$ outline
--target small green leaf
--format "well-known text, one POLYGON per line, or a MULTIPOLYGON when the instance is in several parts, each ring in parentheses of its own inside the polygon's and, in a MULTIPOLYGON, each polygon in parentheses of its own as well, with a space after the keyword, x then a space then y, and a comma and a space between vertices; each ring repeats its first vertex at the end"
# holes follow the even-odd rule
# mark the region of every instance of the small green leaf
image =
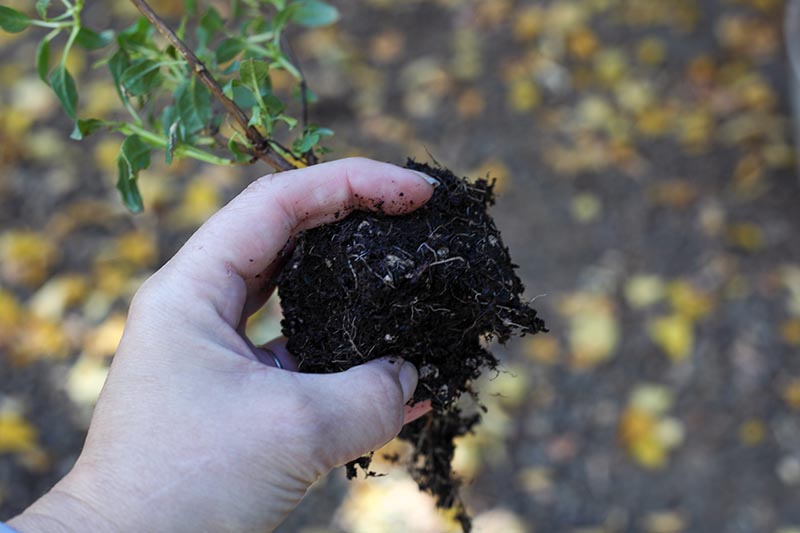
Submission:
POLYGON ((164 133, 167 138, 167 148, 165 152, 165 161, 169 166, 173 159, 175 149, 179 143, 185 141, 185 129, 181 123, 176 110, 174 106, 166 106, 162 112, 161 123, 164 133))
POLYGON ((127 91, 129 93, 134 96, 140 96, 145 94, 160 84, 161 80, 161 76, 159 71, 161 64, 148 59, 139 59, 122 72, 120 81, 127 91))
POLYGON ((247 43, 237 38, 229 38, 222 41, 216 50, 216 58, 218 63, 226 63, 234 58, 245 49, 247 43))
POLYGON ((37 12, 43 19, 47 19, 47 10, 52 0, 37 0, 35 5, 37 12))
POLYGON ((150 161, 151 148, 144 143, 139 136, 133 135, 126 138, 122 145, 117 159, 118 173, 117 189, 120 191, 124 205, 134 213, 143 211, 143 205, 137 183, 139 171, 148 168, 150 161))
POLYGON ((251 160, 252 156, 242 150, 242 146, 232 136, 228 143, 228 147, 237 162, 246 162, 251 160))
POLYGON ((249 126, 256 126, 261 125, 262 119, 262 112, 260 107, 254 106, 252 109, 252 113, 248 123, 249 126))
POLYGON ((229 80, 222 88, 223 94, 227 97, 231 99, 233 98, 233 94, 234 80, 229 80))
POLYGON ((303 135, 296 140, 293 144, 293 152, 298 155, 301 155, 311 150, 320 142, 321 138, 333 135, 333 131, 326 128, 321 128, 316 125, 309 125, 303 135))
POLYGON ((81 140, 101 128, 110 124, 105 121, 97 119, 78 119, 72 132, 70 137, 75 140, 81 140))
POLYGON ((285 109, 285 105, 281 99, 280 99, 272 93, 262 94, 262 103, 264 108, 269 114, 274 116, 279 114, 285 109))
POLYGON ((78 99, 78 95, 74 81, 71 75, 63 65, 59 65, 50 75, 49 81, 51 87, 60 101, 63 108, 70 117, 76 119, 76 114, 78 99))
POLYGON ((121 49, 119 49, 111 56, 108 62, 108 67, 115 83, 115 87, 121 100, 127 103, 127 98, 122 81, 122 74, 130 65, 129 59, 126 53, 121 49))
POLYGON ((76 43, 85 49, 90 50, 98 49, 106 46, 113 41, 115 35, 113 30, 108 30, 98 33, 86 27, 82 27, 79 31, 76 37, 76 43))
POLYGON ((140 16, 135 23, 118 34, 117 41, 121 48, 127 48, 136 47, 133 45, 146 46, 148 43, 148 39, 154 30, 146 18, 140 16))
POLYGON ((317 133, 313 133, 303 136, 296 145, 295 150, 300 153, 305 153, 312 149, 314 145, 316 145, 319 141, 320 137, 317 133))
POLYGON ((239 83, 235 83, 231 89, 231 94, 230 98, 242 109, 248 109, 258 104, 257 100, 249 88, 243 86, 239 83))
POLYGON ((254 59, 248 59, 240 63, 240 79, 243 84, 253 89, 256 88, 260 89, 268 78, 269 71, 269 67, 266 62, 254 59))
POLYGON ((199 46, 202 48, 206 48, 214 36, 224 25, 224 21, 217 11, 211 6, 201 18, 200 23, 196 31, 199 46))
POLYGON ((41 80, 47 84, 49 84, 48 78, 50 54, 50 42, 47 40, 42 40, 38 46, 36 54, 36 69, 41 80))
POLYGON ((174 155, 175 148, 178 142, 179 119, 172 123, 169 129, 168 134, 168 143, 166 149, 165 160, 167 165, 171 165, 174 155))
POLYGON ((320 0, 301 0, 292 4, 294 8, 291 14, 291 20, 303 26, 310 27, 314 27, 330 25, 338 20, 339 16, 338 10, 329 4, 320 0))
POLYGON ((279 8, 279 10, 273 18, 272 23, 272 27, 273 31, 277 37, 289 21, 299 6, 295 3, 283 8, 279 8))
POLYGON ((192 77, 181 85, 175 93, 175 107, 177 116, 186 132, 190 135, 206 127, 211 118, 212 112, 212 96, 208 89, 194 77, 192 77))
POLYGON ((290 130, 294 129, 296 126, 298 122, 298 120, 294 118, 284 115, 277 115, 276 119, 284 122, 290 130))
POLYGON ((0 6, 0 27, 4 30, 10 33, 17 33, 22 31, 29 27, 32 21, 27 15, 18 11, 5 6, 0 6))

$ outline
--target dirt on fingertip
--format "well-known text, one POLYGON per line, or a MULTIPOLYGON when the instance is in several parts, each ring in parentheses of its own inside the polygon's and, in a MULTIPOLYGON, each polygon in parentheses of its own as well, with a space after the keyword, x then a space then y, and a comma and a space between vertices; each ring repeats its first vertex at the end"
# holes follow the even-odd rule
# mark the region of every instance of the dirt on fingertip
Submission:
MULTIPOLYGON (((412 401, 431 400, 433 412, 406 426, 399 437, 413 444, 413 457, 408 469, 422 490, 432 493, 441 508, 455 508, 464 529, 470 530, 470 520, 458 494, 460 482, 451 469, 455 438, 470 431, 480 418, 477 414, 464 415, 455 402, 466 393, 478 399, 470 386, 486 369, 496 369, 498 361, 485 346, 490 339, 504 343, 514 334, 523 335, 546 331, 544 323, 523 298, 524 288, 488 209, 494 202, 494 181, 459 178, 446 168, 408 161, 406 167, 432 176, 440 182, 429 202, 405 216, 387 216, 376 206, 377 212, 356 211, 337 223, 309 230, 302 234, 277 284, 284 316, 282 327, 290 351, 298 359, 300 372, 335 373, 379 357, 400 356, 416 365, 420 379, 412 401)), ((362 458, 348 466, 348 477, 355 475, 357 465, 369 473, 369 458, 362 458)), ((403 195, 381 201, 403 203, 403 195)))

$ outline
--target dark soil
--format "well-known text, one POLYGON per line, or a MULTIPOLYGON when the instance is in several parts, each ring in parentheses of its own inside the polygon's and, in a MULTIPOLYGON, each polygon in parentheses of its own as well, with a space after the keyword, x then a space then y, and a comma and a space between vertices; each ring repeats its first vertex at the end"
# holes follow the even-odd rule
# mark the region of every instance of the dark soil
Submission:
MULTIPOLYGON (((484 370, 496 368, 497 360, 483 345, 491 338, 505 343, 512 335, 545 331, 544 323, 521 296, 524 288, 487 208, 494 202, 493 184, 483 178, 472 182, 458 177, 446 169, 408 161, 407 167, 436 177, 441 183, 428 204, 408 215, 393 218, 381 213, 355 212, 341 222, 308 231, 301 236, 278 284, 284 316, 283 333, 289 338, 288 349, 298 358, 300 371, 320 373, 338 372, 383 356, 401 356, 418 367, 420 380, 412 402, 431 400, 434 412, 405 427, 401 436, 415 446, 410 471, 421 488, 433 494, 441 508, 456 507, 465 530, 470 525, 458 495, 459 481, 454 477, 450 464, 454 449, 453 439, 468 432, 479 419, 478 415, 464 416, 454 402, 465 393, 475 395, 470 385, 484 370)), ((355 463, 368 470, 369 458, 363 458, 355 463)), ((348 475, 355 475, 355 465, 350 465, 348 475)))

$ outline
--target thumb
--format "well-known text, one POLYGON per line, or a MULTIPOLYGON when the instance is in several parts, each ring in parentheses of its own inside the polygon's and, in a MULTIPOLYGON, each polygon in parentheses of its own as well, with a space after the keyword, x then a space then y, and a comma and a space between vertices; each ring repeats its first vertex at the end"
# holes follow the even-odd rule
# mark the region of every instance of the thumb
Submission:
POLYGON ((412 397, 418 381, 418 372, 413 364, 402 359, 393 357, 374 360, 341 373, 319 376, 325 385, 317 396, 326 414, 326 433, 320 437, 325 441, 325 456, 328 468, 332 468, 343 464, 381 447, 399 434, 404 422, 404 406, 412 397))

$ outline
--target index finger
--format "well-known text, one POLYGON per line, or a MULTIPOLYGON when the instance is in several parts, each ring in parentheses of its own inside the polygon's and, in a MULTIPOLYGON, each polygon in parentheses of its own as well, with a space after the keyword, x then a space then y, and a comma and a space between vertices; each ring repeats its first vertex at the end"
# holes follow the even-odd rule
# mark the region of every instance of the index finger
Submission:
POLYGON ((350 158, 262 177, 251 185, 213 216, 191 237, 169 263, 181 273, 184 281, 190 285, 186 288, 212 303, 226 321, 235 328, 241 316, 247 292, 245 280, 256 276, 272 263, 285 243, 297 232, 342 218, 354 209, 379 210, 392 215, 404 214, 422 205, 431 197, 436 180, 418 172, 393 165, 360 158, 350 158))

